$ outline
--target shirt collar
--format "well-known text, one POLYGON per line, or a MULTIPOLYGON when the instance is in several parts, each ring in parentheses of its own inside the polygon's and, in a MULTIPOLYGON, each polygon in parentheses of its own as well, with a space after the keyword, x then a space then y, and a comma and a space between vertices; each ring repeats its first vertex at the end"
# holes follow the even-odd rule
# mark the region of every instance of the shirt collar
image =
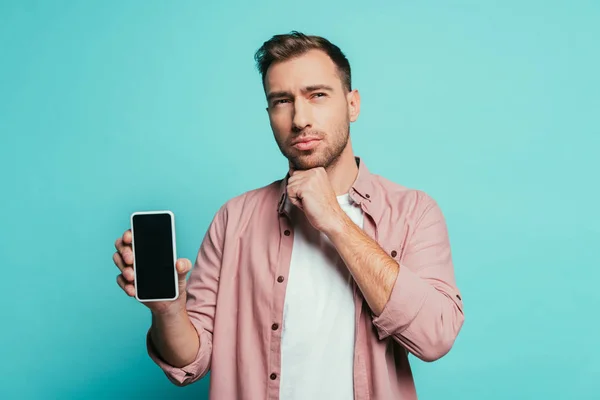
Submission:
MULTIPOLYGON (((373 188, 372 175, 365 164, 360 157, 354 157, 358 167, 358 175, 348 193, 350 198, 359 205, 369 214, 369 208, 373 200, 372 195, 373 188)), ((279 200, 277 210, 279 214, 285 214, 289 216, 290 206, 291 202, 288 201, 287 190, 287 182, 290 176, 288 171, 285 178, 281 182, 279 190, 279 200)))

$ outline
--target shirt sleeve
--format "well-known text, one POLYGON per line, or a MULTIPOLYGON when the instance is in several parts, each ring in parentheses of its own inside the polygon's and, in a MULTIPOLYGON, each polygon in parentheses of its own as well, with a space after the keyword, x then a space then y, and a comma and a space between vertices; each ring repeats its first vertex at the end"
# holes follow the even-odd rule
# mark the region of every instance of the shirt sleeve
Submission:
POLYGON ((373 324, 377 329, 379 338, 384 339, 391 336, 417 357, 425 361, 433 361, 440 358, 449 352, 464 322, 463 304, 460 293, 456 285, 448 233, 445 219, 437 203, 424 193, 419 192, 424 205, 414 223, 401 259, 399 271, 390 297, 381 314, 373 318, 373 324))
POLYGON ((186 308, 189 317, 199 336, 200 347, 194 360, 186 366, 180 367, 174 367, 165 362, 154 347, 149 329, 146 336, 146 345, 149 356, 163 371, 169 380, 179 386, 184 386, 192 383, 204 377, 210 369, 212 350, 212 338, 217 295, 221 264, 224 239, 225 219, 225 209, 223 206, 215 215, 203 239, 195 262, 187 282, 186 291, 187 295, 186 308))

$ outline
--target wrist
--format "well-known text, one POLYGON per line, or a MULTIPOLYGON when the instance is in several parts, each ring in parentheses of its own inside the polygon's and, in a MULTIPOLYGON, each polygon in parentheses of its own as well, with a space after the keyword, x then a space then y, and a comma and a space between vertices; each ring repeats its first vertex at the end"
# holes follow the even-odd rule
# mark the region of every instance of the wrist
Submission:
POLYGON ((339 210, 341 211, 335 213, 330 223, 323 233, 331 239, 338 236, 347 230, 348 224, 350 221, 348 217, 343 210, 339 210))
POLYGON ((169 320, 176 319, 187 313, 186 307, 186 303, 180 298, 167 307, 162 307, 159 309, 151 309, 152 317, 163 320, 169 320))

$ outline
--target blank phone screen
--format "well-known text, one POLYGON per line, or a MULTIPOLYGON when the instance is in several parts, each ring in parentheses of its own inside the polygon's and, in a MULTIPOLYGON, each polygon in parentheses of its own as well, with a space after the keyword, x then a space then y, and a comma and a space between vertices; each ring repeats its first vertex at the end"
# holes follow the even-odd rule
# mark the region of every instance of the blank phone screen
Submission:
POLYGON ((142 300, 171 299, 175 297, 177 283, 175 273, 172 223, 170 214, 161 213, 159 214, 142 214, 133 216, 132 221, 136 278, 138 297, 142 300))

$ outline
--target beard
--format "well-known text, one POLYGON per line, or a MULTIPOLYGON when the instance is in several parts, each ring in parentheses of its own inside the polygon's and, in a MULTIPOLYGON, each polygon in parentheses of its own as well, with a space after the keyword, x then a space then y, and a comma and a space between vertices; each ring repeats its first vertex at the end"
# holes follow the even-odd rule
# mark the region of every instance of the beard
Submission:
POLYGON ((295 170, 306 170, 320 167, 327 168, 335 164, 346 147, 349 139, 349 121, 337 127, 332 134, 326 134, 320 131, 303 131, 296 135, 290 136, 288 140, 284 143, 275 136, 277 144, 281 152, 290 162, 295 170), (291 146, 291 142, 301 136, 318 137, 321 141, 316 148, 308 150, 299 150, 291 146))

